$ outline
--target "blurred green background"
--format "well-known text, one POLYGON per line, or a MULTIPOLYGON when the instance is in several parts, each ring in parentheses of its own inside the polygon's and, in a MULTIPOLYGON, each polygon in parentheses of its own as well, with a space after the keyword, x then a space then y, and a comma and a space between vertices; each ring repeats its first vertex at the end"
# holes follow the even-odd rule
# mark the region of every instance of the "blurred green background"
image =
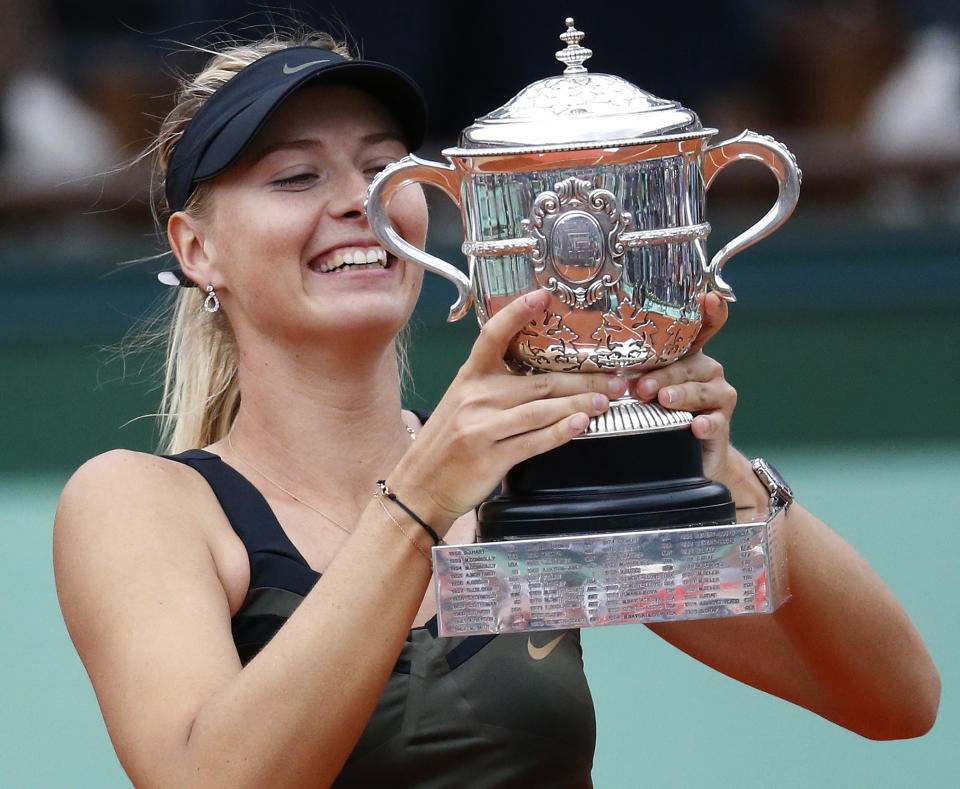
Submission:
MULTIPOLYGON (((700 666, 640 627, 597 628, 584 633, 585 662, 598 711, 597 789, 703 785, 754 787, 955 787, 955 750, 960 738, 960 643, 955 559, 960 553, 960 372, 960 34, 960 4, 937 0, 777 1, 704 4, 681 16, 671 5, 633 4, 616 8, 595 3, 487 2, 481 15, 469 4, 370 0, 364 5, 313 2, 298 15, 328 28, 331 18, 351 29, 368 56, 402 66, 424 86, 432 111, 431 159, 477 114, 493 109, 530 81, 555 72, 552 56, 564 14, 574 14, 595 53, 587 68, 622 75, 644 88, 692 107, 725 138, 747 126, 774 134, 797 154, 805 174, 800 208, 782 230, 732 260, 724 274, 739 295, 726 328, 707 345, 740 393, 732 440, 749 455, 764 454, 788 477, 803 502, 857 547, 889 583, 914 619, 942 673, 943 695, 939 720, 930 735, 911 741, 875 744, 700 666)), ((59 490, 84 459, 113 447, 152 448, 157 397, 156 355, 117 352, 122 337, 167 294, 151 275, 164 264, 154 260, 143 163, 114 169, 140 149, 169 103, 170 71, 197 66, 196 53, 169 54, 218 26, 196 20, 242 18, 241 27, 260 23, 264 4, 221 0, 142 1, 9 0, 0 31, 0 533, 3 546, 0 605, 0 789, 62 787, 117 789, 130 786, 113 753, 89 683, 66 633, 57 605, 50 558, 51 528, 59 490)), ((429 275, 413 324, 411 407, 433 406, 469 350, 476 323, 444 324, 453 288, 429 275)), ((711 251, 756 220, 774 200, 772 178, 756 165, 727 170, 710 190, 711 251)), ((459 217, 442 198, 434 205, 430 242, 434 250, 457 260, 459 217)))
MULTIPOLYGON (((960 552, 957 524, 960 422, 956 419, 959 322, 953 301, 960 282, 951 225, 887 229, 800 211, 779 233, 733 260, 726 274, 739 295, 726 328, 708 345, 740 392, 733 439, 748 454, 763 454, 777 463, 805 503, 849 539, 884 576, 915 620, 943 674, 944 690, 940 719, 929 736, 905 743, 871 743, 810 714, 740 685, 694 662, 640 627, 601 628, 584 634, 585 659, 598 710, 599 730, 595 777, 597 787, 714 783, 751 787, 952 785, 951 755, 960 732, 956 690, 960 672, 954 557, 960 552)), ((50 561, 50 535, 57 495, 71 470, 89 456, 114 446, 150 449, 154 435, 150 414, 156 405, 155 358, 134 353, 121 360, 108 348, 163 293, 148 272, 158 264, 115 265, 149 249, 142 237, 67 248, 57 239, 34 239, 4 268, 0 290, 0 520, 5 559, 0 675, 6 679, 4 712, 0 718, 0 787, 121 787, 129 785, 111 750, 91 688, 69 641, 57 608, 50 561)), ((453 289, 439 278, 428 277, 415 320, 412 360, 416 385, 407 398, 414 407, 434 404, 468 350, 477 326, 472 319, 448 326, 442 320, 453 289)), ((748 221, 747 217, 720 215, 714 237, 723 239, 748 221)))

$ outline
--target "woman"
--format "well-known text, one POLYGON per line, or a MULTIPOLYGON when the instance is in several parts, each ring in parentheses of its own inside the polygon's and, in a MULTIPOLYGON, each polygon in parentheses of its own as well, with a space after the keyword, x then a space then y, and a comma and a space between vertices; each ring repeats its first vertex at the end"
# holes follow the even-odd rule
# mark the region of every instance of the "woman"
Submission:
MULTIPOLYGON (((158 155, 169 241, 182 279, 200 287, 181 290, 171 340, 167 387, 169 452, 205 447, 171 459, 118 450, 90 460, 69 480, 58 509, 54 542, 58 590, 68 628, 95 687, 116 752, 137 786, 215 787, 588 785, 595 729, 575 631, 540 666, 524 657, 526 638, 434 639, 429 552, 435 536, 452 543, 472 541, 475 507, 515 463, 572 439, 628 385, 609 375, 507 375, 502 360, 509 339, 545 306, 545 293, 530 293, 496 314, 484 327, 463 367, 427 423, 402 410, 395 340, 414 308, 421 270, 385 254, 368 228, 362 202, 371 176, 421 142, 423 115, 419 94, 409 79, 387 66, 343 59, 325 36, 304 41, 276 40, 222 52, 183 90, 160 132, 158 155), (381 478, 399 500, 371 496, 381 478)), ((847 544, 797 504, 786 518, 793 598, 774 615, 655 626, 660 635, 711 666, 875 739, 916 736, 932 726, 939 697, 939 679, 920 638, 892 594, 847 544)), ((739 507, 765 502, 769 494, 727 438, 736 395, 717 364, 697 349, 682 361, 638 379, 636 396, 698 413, 692 429, 704 441, 706 473, 728 485, 739 507)), ((427 219, 422 194, 414 186, 391 201, 392 222, 411 243, 424 244, 427 219)), ((700 345, 724 324, 725 306, 709 294, 700 345)))

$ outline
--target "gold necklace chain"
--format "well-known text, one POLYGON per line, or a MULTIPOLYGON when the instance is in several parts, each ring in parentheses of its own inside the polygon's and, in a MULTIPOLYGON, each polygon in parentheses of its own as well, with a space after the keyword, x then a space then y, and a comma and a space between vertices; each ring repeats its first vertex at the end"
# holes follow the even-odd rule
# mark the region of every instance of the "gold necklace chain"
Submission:
MULTIPOLYGON (((352 531, 348 529, 318 508, 286 488, 272 478, 242 455, 235 450, 232 441, 232 430, 227 433, 227 441, 231 454, 235 456, 266 481, 295 501, 306 507, 319 515, 346 534, 352 534, 352 531)), ((404 427, 411 439, 415 441, 416 435, 414 429, 404 423, 404 427)))

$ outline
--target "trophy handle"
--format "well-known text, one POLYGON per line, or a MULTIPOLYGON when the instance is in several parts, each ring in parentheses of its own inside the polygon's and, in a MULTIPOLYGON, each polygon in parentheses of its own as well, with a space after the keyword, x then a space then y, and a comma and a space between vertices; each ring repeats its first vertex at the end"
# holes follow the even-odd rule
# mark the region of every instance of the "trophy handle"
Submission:
POLYGON ((730 258, 778 229, 791 215, 798 201, 802 174, 793 155, 787 148, 772 137, 746 130, 739 135, 704 149, 703 173, 705 189, 709 189, 720 170, 736 161, 746 159, 760 162, 767 166, 776 176, 779 187, 778 197, 774 205, 761 220, 729 242, 713 256, 705 273, 708 283, 724 300, 732 302, 736 300, 733 290, 722 278, 721 269, 730 258))
POLYGON ((458 293, 457 301, 451 306, 447 320, 454 321, 463 317, 469 309, 472 296, 470 281, 461 271, 451 264, 420 249, 402 238, 391 224, 387 210, 390 201, 397 191, 411 183, 423 183, 438 187, 460 208, 459 188, 461 177, 453 166, 431 162, 410 154, 387 167, 375 177, 368 190, 365 208, 369 223, 375 235, 389 252, 421 266, 448 279, 456 286, 458 293))

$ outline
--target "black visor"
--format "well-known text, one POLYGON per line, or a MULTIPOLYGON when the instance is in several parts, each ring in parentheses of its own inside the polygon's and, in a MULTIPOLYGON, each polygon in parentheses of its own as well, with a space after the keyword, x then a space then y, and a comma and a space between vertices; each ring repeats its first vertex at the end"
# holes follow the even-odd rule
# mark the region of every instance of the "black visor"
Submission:
MULTIPOLYGON (((297 88, 314 81, 355 87, 377 98, 397 120, 408 148, 413 151, 422 144, 426 125, 426 111, 422 93, 410 77, 394 67, 373 61, 349 60, 327 49, 303 45, 270 53, 245 67, 223 85, 203 104, 189 123, 173 149, 166 174, 165 193, 170 213, 184 209, 196 184, 221 174, 237 161, 282 102, 297 88)), ((177 271, 160 273, 160 280, 168 284, 192 284, 177 271)))

